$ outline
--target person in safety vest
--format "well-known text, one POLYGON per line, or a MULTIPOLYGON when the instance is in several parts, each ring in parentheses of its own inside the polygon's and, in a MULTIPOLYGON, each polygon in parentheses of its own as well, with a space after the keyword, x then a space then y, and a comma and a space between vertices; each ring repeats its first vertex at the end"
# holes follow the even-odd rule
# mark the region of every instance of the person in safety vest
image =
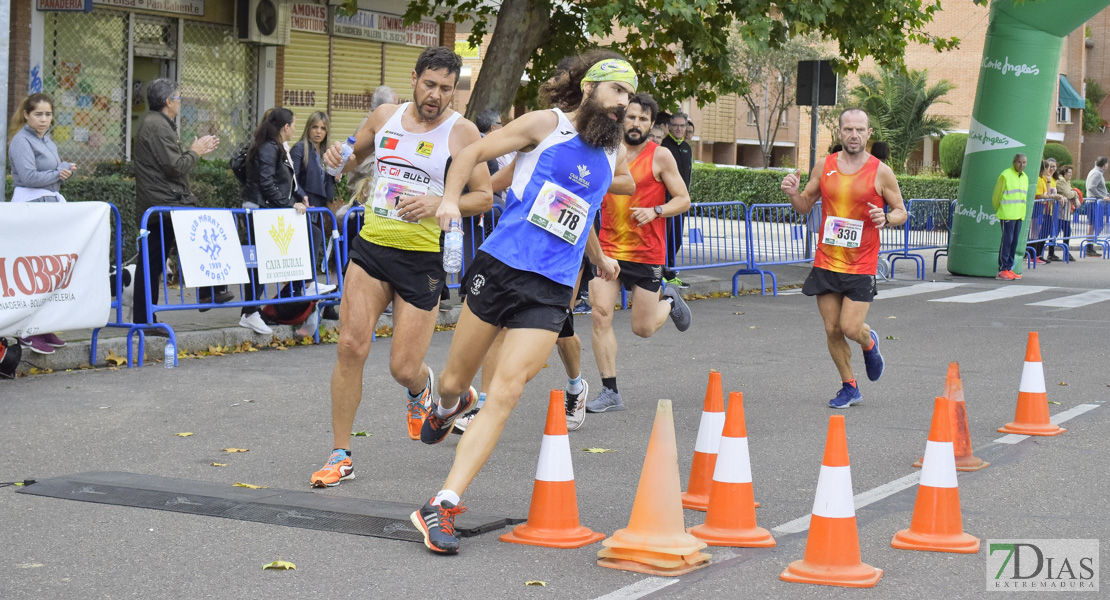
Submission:
POLYGON ((1023 220, 1026 213, 1026 202, 1030 188, 1028 176, 1024 172, 1027 162, 1026 154, 1016 153, 1011 167, 1003 171, 998 178, 992 196, 992 202, 1002 226, 1002 236, 999 254, 999 271, 995 279, 1004 280, 1018 280, 1022 277, 1013 271, 1016 250, 1023 220))

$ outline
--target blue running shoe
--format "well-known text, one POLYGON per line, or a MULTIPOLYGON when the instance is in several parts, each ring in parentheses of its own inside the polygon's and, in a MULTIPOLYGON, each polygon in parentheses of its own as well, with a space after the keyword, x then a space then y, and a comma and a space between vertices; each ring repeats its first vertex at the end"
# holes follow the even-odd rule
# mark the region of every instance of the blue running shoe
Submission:
POLYGON ((478 394, 473 387, 469 387, 465 400, 461 398, 453 411, 447 417, 440 417, 437 412, 438 400, 434 401, 429 409, 421 427, 420 434, 421 441, 426 444, 438 444, 450 433, 457 418, 469 412, 477 403, 478 394))
POLYGON ((870 335, 873 342, 872 348, 863 352, 867 375, 870 381, 878 381, 884 371, 885 365, 884 360, 879 350, 879 339, 876 331, 872 329, 870 335))
POLYGON ((433 498, 420 509, 410 514, 410 520, 423 535, 425 546, 434 552, 445 554, 457 554, 459 550, 459 541, 454 528, 454 517, 466 511, 465 506, 456 506, 447 501, 443 501, 440 505, 432 505, 433 498))
POLYGON ((845 382, 834 398, 829 401, 829 406, 838 409, 845 409, 860 402, 862 397, 857 387, 845 382))

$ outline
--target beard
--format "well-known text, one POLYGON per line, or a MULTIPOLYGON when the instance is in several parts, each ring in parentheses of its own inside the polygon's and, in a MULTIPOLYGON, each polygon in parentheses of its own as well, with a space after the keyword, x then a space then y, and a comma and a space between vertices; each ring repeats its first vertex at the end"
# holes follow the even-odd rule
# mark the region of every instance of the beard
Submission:
POLYGON ((636 146, 645 143, 645 137, 644 132, 634 128, 630 129, 626 129, 624 133, 624 142, 630 146, 636 146))
POLYGON ((588 145, 602 148, 607 151, 612 152, 619 148, 624 131, 623 127, 624 109, 620 107, 606 108, 591 96, 583 99, 577 112, 575 125, 579 135, 588 145))

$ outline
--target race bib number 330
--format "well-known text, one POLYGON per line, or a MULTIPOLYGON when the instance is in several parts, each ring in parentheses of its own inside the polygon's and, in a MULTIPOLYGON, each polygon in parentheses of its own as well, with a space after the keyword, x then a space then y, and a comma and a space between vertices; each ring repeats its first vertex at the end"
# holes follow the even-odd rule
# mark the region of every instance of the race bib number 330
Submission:
POLYGON ((829 216, 826 220, 822 238, 822 244, 849 248, 859 248, 861 242, 863 227, 863 221, 829 216))
POLYGON ((570 244, 575 245, 585 230, 590 203, 575 194, 551 182, 546 182, 541 189, 529 213, 528 221, 538 226, 570 244))

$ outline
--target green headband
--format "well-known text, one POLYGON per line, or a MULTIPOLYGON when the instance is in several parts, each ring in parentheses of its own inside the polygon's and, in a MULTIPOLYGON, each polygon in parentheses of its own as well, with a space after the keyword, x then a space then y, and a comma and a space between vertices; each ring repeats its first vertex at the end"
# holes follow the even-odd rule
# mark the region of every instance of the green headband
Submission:
POLYGON ((638 78, 630 63, 624 60, 616 59, 606 59, 595 64, 591 67, 582 79, 582 83, 612 81, 630 85, 634 94, 638 86, 638 78))

